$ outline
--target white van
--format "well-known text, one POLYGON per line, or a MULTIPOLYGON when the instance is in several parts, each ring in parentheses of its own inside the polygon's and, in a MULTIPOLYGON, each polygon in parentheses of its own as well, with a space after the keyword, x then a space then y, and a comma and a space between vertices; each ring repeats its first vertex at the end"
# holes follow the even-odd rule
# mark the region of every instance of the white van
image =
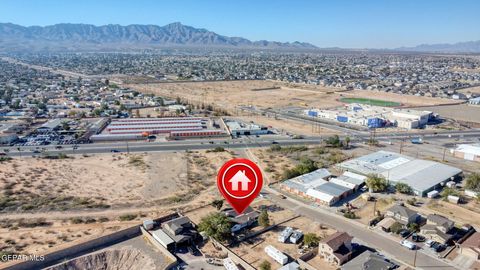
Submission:
POLYGON ((401 243, 401 245, 411 250, 413 250, 417 247, 416 246, 415 244, 411 242, 406 240, 402 240, 401 243))

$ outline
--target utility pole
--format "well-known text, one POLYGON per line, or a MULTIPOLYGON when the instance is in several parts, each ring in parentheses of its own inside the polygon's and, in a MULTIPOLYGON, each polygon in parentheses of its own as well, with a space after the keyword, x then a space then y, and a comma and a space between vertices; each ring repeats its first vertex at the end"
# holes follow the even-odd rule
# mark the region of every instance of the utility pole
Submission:
POLYGON ((416 267, 417 252, 417 249, 415 249, 414 259, 413 266, 416 267))
POLYGON ((373 213, 373 217, 377 216, 376 215, 376 198, 374 201, 373 213))
POLYGON ((129 154, 129 144, 127 140, 126 142, 127 154, 129 154))
POLYGON ((445 146, 444 148, 442 160, 444 162, 445 161, 445 157, 447 148, 445 146))

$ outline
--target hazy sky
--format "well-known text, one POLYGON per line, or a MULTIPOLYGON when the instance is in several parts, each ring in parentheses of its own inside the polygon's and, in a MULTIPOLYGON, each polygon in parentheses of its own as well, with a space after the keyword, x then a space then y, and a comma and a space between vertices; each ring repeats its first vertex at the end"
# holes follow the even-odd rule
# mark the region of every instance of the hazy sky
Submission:
POLYGON ((178 22, 200 28, 204 28, 223 35, 244 37, 252 40, 299 41, 309 42, 321 47, 367 48, 389 48, 418 45, 424 43, 452 43, 462 41, 480 40, 480 0, 474 0, 346 0, 196 0, 62 0, 0 0, 0 22, 9 22, 27 26, 34 25, 49 25, 57 23, 85 23, 98 25, 109 24, 150 24, 163 25, 173 22, 178 22))

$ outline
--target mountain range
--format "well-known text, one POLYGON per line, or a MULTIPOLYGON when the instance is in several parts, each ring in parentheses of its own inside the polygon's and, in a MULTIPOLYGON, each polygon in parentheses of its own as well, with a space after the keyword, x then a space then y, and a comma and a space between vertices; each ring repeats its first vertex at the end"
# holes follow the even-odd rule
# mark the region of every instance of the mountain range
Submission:
MULTIPOLYGON (((341 51, 350 49, 332 48, 319 48, 309 43, 296 41, 292 42, 280 42, 263 40, 253 41, 240 37, 228 37, 205 29, 192 27, 176 22, 164 26, 135 24, 124 26, 116 24, 97 26, 89 24, 77 24, 65 23, 46 26, 23 26, 10 23, 0 23, 0 51, 71 51, 152 49, 165 47, 224 48, 255 49, 290 50, 318 50, 341 51)), ((394 49, 386 49, 381 51, 435 52, 442 53, 480 53, 480 41, 461 42, 452 44, 424 44, 412 47, 402 47, 394 49)), ((369 51, 369 49, 363 49, 360 51, 369 51)))
POLYGON ((150 25, 132 25, 124 26, 113 24, 98 26, 87 24, 57 24, 43 27, 39 26, 31 26, 27 27, 9 23, 0 23, 0 49, 7 50, 19 50, 28 49, 32 50, 79 49, 127 49, 183 46, 188 47, 218 47, 276 49, 316 49, 317 47, 311 44, 303 42, 281 42, 261 40, 253 41, 239 37, 229 37, 204 29, 196 28, 176 22, 164 26, 150 25))
POLYGON ((422 44, 417 46, 411 47, 404 47, 398 48, 395 50, 401 51, 424 52, 429 52, 452 53, 480 53, 480 40, 476 41, 461 42, 450 44, 445 43, 443 44, 422 44))

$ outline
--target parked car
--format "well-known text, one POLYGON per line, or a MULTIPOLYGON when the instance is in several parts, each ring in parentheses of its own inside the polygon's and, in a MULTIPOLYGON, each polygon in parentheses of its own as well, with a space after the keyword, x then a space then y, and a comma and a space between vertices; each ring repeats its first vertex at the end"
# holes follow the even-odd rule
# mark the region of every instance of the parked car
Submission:
POLYGON ((430 247, 436 252, 440 252, 446 249, 446 246, 443 244, 436 242, 430 247))
POLYGON ((425 241, 425 237, 416 233, 415 232, 412 236, 412 240, 415 242, 423 242, 425 241))
POLYGON ((402 240, 401 243, 401 245, 411 250, 413 250, 417 247, 416 246, 415 244, 411 242, 406 240, 402 240))
POLYGON ((425 242, 425 244, 426 246, 431 247, 432 247, 433 244, 437 242, 436 241, 429 239, 425 242))
POLYGON ((410 231, 406 229, 402 229, 399 234, 400 234, 401 237, 406 238, 410 235, 410 231))

